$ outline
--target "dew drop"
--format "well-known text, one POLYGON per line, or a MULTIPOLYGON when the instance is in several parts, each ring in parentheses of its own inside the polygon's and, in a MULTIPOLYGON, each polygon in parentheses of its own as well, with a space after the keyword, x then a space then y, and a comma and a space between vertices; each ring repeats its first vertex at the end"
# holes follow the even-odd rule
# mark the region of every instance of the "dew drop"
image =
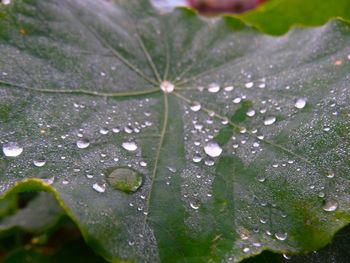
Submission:
POLYGON ((194 154, 192 159, 194 163, 198 163, 202 161, 202 158, 200 154, 198 153, 196 153, 194 154))
POLYGON ((4 145, 2 150, 5 156, 10 157, 16 157, 20 155, 23 151, 23 147, 22 147, 16 142, 9 142, 5 144, 4 145))
POLYGON ((206 162, 204 162, 206 166, 213 166, 215 164, 214 160, 210 159, 206 160, 204 161, 206 162))
POLYGON ((39 167, 41 167, 45 165, 46 164, 46 160, 43 158, 39 158, 33 161, 34 166, 39 167))
POLYGON ((100 134, 105 135, 109 133, 109 130, 106 128, 102 128, 99 130, 100 134))
POLYGON ((190 107, 191 110, 195 112, 199 111, 201 108, 201 104, 198 102, 194 101, 194 103, 193 101, 190 107))
POLYGON ((83 139, 85 138, 78 140, 76 143, 76 144, 79 149, 83 149, 87 148, 90 144, 90 141, 87 139, 83 139))
POLYGON ((275 123, 276 119, 277 118, 273 116, 269 116, 265 118, 264 121, 264 125, 268 126, 269 125, 273 125, 271 124, 275 123))
POLYGON ((295 102, 294 106, 299 109, 301 109, 305 107, 307 102, 308 101, 304 98, 298 98, 295 102))
POLYGON ((236 104, 240 103, 242 99, 239 97, 237 97, 233 99, 233 103, 236 104))
POLYGON ((254 84, 253 82, 247 82, 246 84, 245 82, 245 87, 248 88, 252 88, 254 84))
POLYGON ((112 127, 112 132, 115 133, 119 133, 120 132, 120 128, 118 127, 114 127, 113 129, 112 127))
POLYGON ((209 83, 208 90, 210 93, 216 93, 220 91, 220 87, 219 85, 215 83, 211 83, 210 85, 209 83))
POLYGON ((232 91, 234 88, 233 86, 226 86, 225 88, 224 86, 224 90, 228 92, 232 91))
POLYGON ((246 253, 248 253, 250 250, 250 248, 246 247, 244 249, 243 247, 243 252, 246 253))
POLYGON ((123 148, 128 151, 136 151, 138 147, 136 143, 132 141, 126 141, 128 142, 123 142, 122 145, 123 148))
POLYGON ((147 167, 148 163, 147 165, 147 162, 143 161, 139 161, 141 162, 139 163, 141 167, 147 167))
POLYGON ((247 116, 252 117, 256 114, 255 110, 253 109, 249 109, 246 113, 247 116))
POLYGON ((291 256, 289 254, 285 253, 283 253, 283 257, 287 260, 290 260, 291 258, 291 256))
POLYGON ((275 233, 276 240, 277 239, 281 241, 283 241, 287 239, 288 234, 285 232, 279 232, 275 233))
POLYGON ((330 199, 331 200, 327 200, 324 205, 323 208, 324 211, 329 212, 335 211, 338 207, 338 202, 336 200, 330 199))
POLYGON ((336 177, 335 176, 335 173, 332 171, 327 171, 326 173, 326 177, 331 179, 332 178, 336 177))
POLYGON ((122 191, 126 193, 131 193, 135 192, 139 189, 142 184, 143 180, 142 175, 136 171, 130 168, 124 167, 119 167, 121 168, 114 169, 107 177, 109 183, 114 189, 122 191))
POLYGON ((209 141, 204 147, 204 149, 205 153, 211 157, 216 157, 220 156, 222 152, 222 148, 219 145, 219 144, 214 141, 209 141))
POLYGON ((199 202, 195 201, 194 201, 190 203, 190 207, 195 210, 197 210, 201 207, 200 206, 199 202))
POLYGON ((174 91, 175 88, 174 84, 170 83, 172 82, 167 81, 163 81, 160 86, 161 90, 166 93, 170 93, 174 91))
POLYGON ((104 193, 106 189, 106 184, 104 183, 94 183, 92 187, 94 190, 100 193, 104 193))

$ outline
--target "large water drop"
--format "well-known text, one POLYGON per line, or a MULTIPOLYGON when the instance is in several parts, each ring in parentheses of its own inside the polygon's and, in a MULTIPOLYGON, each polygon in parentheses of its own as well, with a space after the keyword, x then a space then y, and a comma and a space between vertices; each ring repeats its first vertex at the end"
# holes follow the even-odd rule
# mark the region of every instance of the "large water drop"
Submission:
POLYGON ((204 147, 204 149, 205 153, 211 157, 216 157, 220 156, 222 152, 222 148, 219 145, 219 144, 214 141, 209 141, 204 147))
POLYGON ((23 147, 21 146, 16 142, 9 142, 5 144, 4 144, 2 149, 5 156, 10 157, 16 157, 20 155, 23 151, 23 147))
POLYGON ((138 190, 141 185, 143 180, 141 174, 134 170, 126 167, 122 167, 114 170, 108 175, 108 181, 112 187, 118 190, 128 193, 132 193, 138 190))
POLYGON ((305 107, 307 102, 308 101, 304 98, 298 98, 295 102, 294 106, 299 109, 301 109, 305 107))
POLYGON ((123 142, 122 145, 123 148, 128 151, 136 151, 138 147, 136 143, 132 141, 126 141, 128 142, 123 142))
POLYGON ((89 140, 87 139, 81 139, 77 141, 76 144, 79 149, 83 149, 87 148, 90 144, 89 140))
POLYGON ((265 118, 264 121, 264 125, 268 126, 269 125, 273 125, 271 124, 275 123, 276 119, 277 118, 273 116, 269 116, 265 118))
POLYGON ((336 200, 330 199, 331 200, 327 200, 324 205, 323 208, 324 211, 329 212, 335 211, 338 207, 338 202, 336 200))

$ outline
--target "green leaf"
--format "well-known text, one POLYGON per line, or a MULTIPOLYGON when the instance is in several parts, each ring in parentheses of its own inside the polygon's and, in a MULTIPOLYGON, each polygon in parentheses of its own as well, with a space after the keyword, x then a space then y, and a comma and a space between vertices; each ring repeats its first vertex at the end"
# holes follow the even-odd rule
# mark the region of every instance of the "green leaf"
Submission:
POLYGON ((297 253, 315 250, 327 244, 335 232, 349 222, 349 90, 348 85, 350 28, 347 23, 336 20, 318 29, 295 30, 280 38, 264 36, 235 18, 202 19, 189 9, 179 9, 170 14, 160 15, 145 1, 106 1, 84 0, 68 1, 18 0, 3 8, 0 23, 0 105, 2 114, 0 130, 3 155, 0 160, 1 191, 5 193, 43 189, 52 192, 80 229, 87 243, 109 261, 125 260, 139 262, 196 262, 239 261, 267 249, 279 252, 297 253), (119 168, 130 169, 119 178, 119 168), (129 173, 134 177, 123 177, 129 173))
POLYGON ((29 203, 25 208, 17 210, 15 214, 8 216, 4 218, 0 221, 0 231, 2 232, 10 230, 14 228, 18 228, 32 233, 41 232, 51 227, 57 223, 60 218, 64 215, 64 212, 58 204, 54 196, 50 193, 42 192, 32 200, 29 203))
POLYGON ((293 26, 321 26, 332 18, 342 18, 349 21, 350 19, 350 14, 348 10, 350 9, 350 2, 347 0, 339 0, 335 1, 331 0, 325 0, 321 1, 317 0, 310 0, 306 1, 300 0, 270 0, 260 6, 256 9, 238 16, 246 22, 258 28, 263 32, 274 35, 280 35, 285 33, 293 26))

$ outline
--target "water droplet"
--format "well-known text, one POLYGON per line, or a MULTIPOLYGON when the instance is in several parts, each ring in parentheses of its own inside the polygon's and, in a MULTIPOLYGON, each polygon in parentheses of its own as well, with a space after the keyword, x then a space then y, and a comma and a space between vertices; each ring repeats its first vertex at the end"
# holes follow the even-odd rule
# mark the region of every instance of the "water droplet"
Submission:
POLYGON ((250 250, 250 248, 246 247, 244 249, 243 247, 243 252, 246 253, 248 253, 250 250))
POLYGON ((201 104, 199 102, 195 101, 193 102, 192 103, 190 107, 192 111, 196 112, 200 110, 201 108, 201 104))
POLYGON ((224 86, 224 90, 228 92, 232 91, 234 88, 233 86, 226 86, 225 88, 224 86))
POLYGON ((163 81, 160 86, 161 90, 166 93, 170 93, 174 91, 175 88, 174 84, 170 83, 172 82, 167 81, 163 81))
POLYGON ((109 130, 106 128, 102 128, 99 130, 100 134, 105 135, 109 133, 109 130))
POLYGON ((118 127, 114 127, 113 129, 112 127, 112 132, 115 133, 119 133, 120 132, 120 128, 118 127))
POLYGON ((291 258, 291 256, 289 254, 285 253, 283 253, 283 257, 288 260, 292 259, 291 258))
POLYGON ((283 241, 287 239, 288 234, 285 232, 279 232, 275 233, 276 240, 277 239, 283 241))
POLYGON ((202 161, 202 158, 200 154, 199 153, 195 153, 192 160, 194 161, 192 162, 198 163, 202 161))
POLYGON ((213 166, 215 164, 214 160, 210 159, 206 159, 208 160, 205 160, 205 165, 208 166, 213 166))
POLYGON ((219 85, 215 83, 211 83, 210 85, 209 83, 208 90, 210 93, 216 93, 220 91, 220 87, 219 85))
POLYGON ((240 103, 242 99, 239 97, 237 97, 233 99, 233 103, 236 104, 240 103))
POLYGON ((90 144, 89 140, 88 139, 84 139, 84 138, 82 139, 77 141, 76 144, 79 149, 83 149, 87 148, 90 144))
POLYGON ((331 200, 327 200, 324 205, 323 208, 324 211, 329 212, 335 211, 338 207, 338 202, 336 200, 330 199, 331 200))
POLYGON ((141 174, 134 170, 126 167, 123 167, 115 169, 108 175, 108 181, 113 188, 127 193, 132 193, 138 190, 142 184, 143 179, 141 175, 141 174))
POLYGON ((268 126, 269 125, 273 125, 271 124, 275 123, 276 119, 277 118, 273 116, 269 116, 265 118, 264 121, 264 125, 268 126))
POLYGON ((245 87, 248 88, 252 88, 254 84, 253 82, 247 82, 246 84, 245 82, 245 87))
POLYGON ((198 201, 194 201, 190 203, 190 207, 195 210, 198 210, 200 207, 200 205, 198 201))
POLYGON ((211 157, 216 157, 220 156, 222 152, 222 148, 219 145, 219 144, 214 141, 209 141, 204 147, 204 149, 205 153, 211 157))
POLYGON ((34 166, 39 167, 41 167, 45 165, 46 164, 46 160, 43 158, 39 158, 33 161, 34 166))
POLYGON ((128 151, 136 151, 138 147, 136 143, 132 141, 127 141, 129 142, 123 142, 122 145, 123 148, 128 151))
POLYGON ((335 176, 335 173, 332 171, 327 171, 326 173, 326 177, 331 179, 332 178, 336 177, 335 176))
POLYGON ((94 183, 92 187, 94 190, 100 193, 104 193, 106 189, 106 184, 104 183, 94 183))
POLYGON ((143 161, 139 161, 141 162, 139 163, 141 167, 147 167, 148 163, 147 165, 147 162, 143 161))
POLYGON ((20 155, 23 151, 23 147, 22 147, 16 142, 9 142, 5 144, 4 144, 2 149, 5 156, 10 157, 16 157, 20 155))
POLYGON ((256 114, 256 111, 253 109, 249 109, 246 113, 247 116, 252 117, 256 114))
POLYGON ((176 168, 172 167, 167 167, 167 168, 170 172, 175 173, 177 171, 176 168))
POLYGON ((295 102, 294 106, 299 109, 301 109, 305 107, 307 102, 308 101, 304 98, 298 98, 295 102))

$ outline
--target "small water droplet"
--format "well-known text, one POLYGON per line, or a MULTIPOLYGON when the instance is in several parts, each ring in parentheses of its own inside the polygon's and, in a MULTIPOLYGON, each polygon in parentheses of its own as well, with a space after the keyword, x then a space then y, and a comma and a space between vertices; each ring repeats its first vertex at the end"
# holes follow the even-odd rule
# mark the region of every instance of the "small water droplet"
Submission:
POLYGON ((141 167, 147 167, 148 163, 147 165, 147 162, 143 161, 139 161, 141 162, 139 163, 141 167))
POLYGON ((246 113, 247 116, 252 117, 256 114, 256 111, 253 109, 249 109, 246 113))
POLYGON ((136 151, 138 147, 136 143, 132 141, 126 141, 128 142, 123 142, 122 145, 123 148, 128 151, 136 151))
POLYGON ((326 173, 326 177, 331 179, 335 177, 335 173, 332 171, 327 171, 326 173))
POLYGON ((240 103, 242 99, 240 98, 242 97, 237 97, 233 99, 233 103, 236 104, 240 103))
POLYGON ((246 253, 248 253, 250 250, 250 248, 246 247, 244 249, 243 247, 243 252, 246 253))
POLYGON ((283 257, 287 260, 290 260, 291 258, 291 256, 289 254, 285 253, 283 253, 283 257))
POLYGON ((286 232, 279 232, 275 233, 275 235, 276 239, 283 241, 287 239, 288 235, 286 232))
POLYGON ((276 119, 277 118, 273 116, 269 116, 265 118, 264 121, 264 125, 268 126, 269 125, 273 125, 271 124, 275 123, 276 119))
POLYGON ((233 86, 226 86, 225 88, 224 86, 224 90, 228 92, 232 91, 234 88, 233 86))
POLYGON ((105 135, 109 133, 109 130, 106 128, 102 128, 99 130, 100 134, 105 135))
POLYGON ((21 146, 16 142, 8 142, 3 145, 3 149, 2 150, 5 156, 10 157, 16 157, 23 153, 23 147, 21 146))
POLYGON ((94 183, 92 187, 94 190, 100 193, 104 193, 106 189, 106 184, 104 183, 94 183))
POLYGON ((119 133, 120 132, 120 128, 118 127, 114 127, 113 129, 112 127, 112 132, 115 133, 119 133))
POLYGON ((90 144, 89 140, 88 139, 84 139, 84 138, 82 139, 77 141, 76 144, 79 149, 83 149, 87 148, 90 144))
POLYGON ((222 152, 222 148, 219 145, 219 144, 214 141, 210 141, 204 146, 204 150, 207 155, 211 157, 216 157, 220 156, 222 152))
POLYGON ((199 102, 195 101, 193 102, 192 103, 190 107, 192 111, 196 112, 200 110, 201 108, 201 104, 199 102))
POLYGON ((338 207, 338 202, 336 200, 330 199, 328 200, 327 200, 323 206, 323 210, 327 212, 331 212, 336 210, 338 207))
POLYGON ((202 161, 202 158, 200 154, 199 153, 195 153, 192 160, 194 161, 192 162, 198 163, 202 161))
POLYGON ((307 102, 308 101, 304 98, 299 98, 297 99, 296 100, 294 106, 299 109, 301 109, 305 107, 307 102))
POLYGON ((246 84, 245 82, 245 87, 248 88, 252 88, 254 84, 253 82, 247 82, 246 84))
POLYGON ((33 161, 34 166, 39 167, 41 167, 45 165, 46 164, 46 160, 43 158, 39 158, 33 161))
POLYGON ((220 87, 219 85, 215 83, 211 83, 210 85, 209 83, 208 90, 210 93, 216 93, 220 91, 220 87))
POLYGON ((131 193, 135 192, 139 189, 142 184, 143 180, 141 174, 134 170, 126 167, 123 167, 115 169, 108 175, 108 181, 113 188, 127 193, 131 193))
POLYGON ((200 205, 198 201, 193 201, 190 203, 190 207, 195 210, 198 210, 200 207, 200 205))
POLYGON ((206 166, 213 166, 215 164, 214 160, 210 159, 206 159, 208 160, 204 160, 206 161, 204 162, 206 166))
POLYGON ((160 86, 161 90, 166 93, 170 93, 174 91, 175 88, 174 84, 170 83, 172 82, 167 81, 163 81, 160 86))

